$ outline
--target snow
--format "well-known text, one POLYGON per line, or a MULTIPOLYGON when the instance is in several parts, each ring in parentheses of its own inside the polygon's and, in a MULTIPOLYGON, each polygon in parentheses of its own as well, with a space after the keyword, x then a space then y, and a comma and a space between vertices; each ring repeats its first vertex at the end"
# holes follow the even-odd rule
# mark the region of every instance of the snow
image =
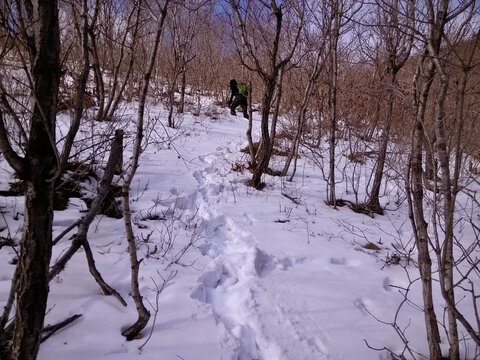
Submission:
MULTIPOLYGON (((393 252, 392 242, 407 241, 411 236, 405 203, 374 218, 343 208, 333 209, 325 204, 326 186, 320 171, 305 155, 300 158, 297 174, 292 184, 278 177, 265 176, 266 188, 260 192, 244 185, 252 174, 231 170, 236 163, 246 163, 247 155, 239 151, 246 146, 247 121, 241 117, 231 117, 226 109, 217 109, 216 118, 184 114, 178 130, 169 129, 168 139, 162 126, 156 125, 156 133, 142 155, 132 189, 132 207, 141 264, 141 291, 152 316, 140 339, 127 342, 120 332, 136 320, 136 309, 130 294, 130 269, 123 220, 98 216, 92 225, 88 237, 98 268, 107 282, 121 294, 128 304, 125 309, 115 297, 104 296, 88 271, 85 255, 81 249, 71 260, 64 271, 51 282, 46 324, 54 324, 74 314, 83 314, 80 318, 51 337, 41 345, 38 359, 183 359, 187 360, 232 359, 247 360, 388 359, 388 352, 371 350, 367 345, 401 351, 403 345, 392 327, 381 322, 391 322, 403 297, 397 287, 408 286, 406 272, 401 266, 385 266, 387 255, 393 252), (168 276, 173 278, 156 301, 157 289, 168 276), (382 248, 378 252, 364 248, 368 241, 382 248), (298 205, 282 194, 299 199, 298 205), (152 318, 157 307, 158 311, 155 325, 152 318)), ((403 306, 398 320, 401 328, 405 328, 412 347, 423 353, 427 352, 423 313, 409 304, 403 306)), ((8 233, 20 239, 23 216, 14 219, 16 212, 23 213, 23 197, 0 197, 2 237, 8 233)), ((81 199, 71 199, 67 210, 55 212, 54 237, 79 218, 86 206, 81 199)), ((0 250, 0 307, 5 303, 14 266, 8 263, 16 255, 11 247, 0 250)), ((132 107, 114 125, 127 129, 127 145, 131 146, 136 109, 132 107)), ((7 189, 11 171, 2 159, 0 181, 1 190, 7 189)), ((66 235, 53 250, 52 263, 68 248, 70 241, 66 235)), ((165 113, 160 106, 149 105, 149 119, 165 120, 165 113)), ((412 303, 421 304, 418 281, 411 286, 412 303)), ((347 199, 352 197, 339 183, 337 197, 347 199)), ((254 114, 254 132, 258 135, 260 118, 254 114)), ((100 125, 98 133, 112 131, 107 125, 100 125)), ((408 272, 416 279, 418 271, 411 265, 408 272)))

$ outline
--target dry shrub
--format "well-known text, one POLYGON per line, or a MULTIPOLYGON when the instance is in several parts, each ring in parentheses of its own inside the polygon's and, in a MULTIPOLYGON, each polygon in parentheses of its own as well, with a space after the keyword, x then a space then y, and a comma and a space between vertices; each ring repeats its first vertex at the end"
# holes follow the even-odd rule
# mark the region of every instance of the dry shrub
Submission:
MULTIPOLYGON (((278 144, 277 138, 276 137, 276 142, 273 149, 273 155, 282 156, 288 156, 289 152, 289 149, 285 148, 278 144)), ((247 145, 246 147, 241 149, 240 151, 247 154, 250 154, 250 147, 247 145)), ((255 142, 254 141, 253 146, 254 153, 257 153, 259 146, 259 142, 255 142)))
POLYGON ((370 158, 373 156, 374 152, 373 152, 369 151, 371 152, 357 152, 346 155, 349 161, 354 163, 365 164, 366 160, 366 158, 370 158))
MULTIPOLYGON (((246 147, 241 149, 240 151, 247 154, 250 154, 250 148, 248 144, 246 147)), ((258 150, 259 146, 259 142, 255 142, 253 144, 253 148, 255 154, 258 150)))
POLYGON ((243 173, 244 171, 248 169, 246 165, 238 161, 231 165, 231 167, 232 171, 237 172, 243 173))
POLYGON ((284 140, 293 141, 295 137, 296 133, 295 134, 295 129, 290 129, 284 128, 279 132, 277 133, 275 139, 282 140, 284 140))
POLYGON ((378 251, 382 249, 375 244, 371 242, 366 243, 368 244, 362 245, 363 248, 370 250, 378 251))
MULTIPOLYGON (((74 108, 76 105, 76 96, 77 96, 76 92, 72 90, 65 93, 60 93, 59 96, 58 106, 57 111, 59 112, 68 110, 74 108)), ((93 95, 90 91, 86 91, 84 95, 83 100, 83 108, 85 109, 90 108, 96 106, 96 102, 93 95)))

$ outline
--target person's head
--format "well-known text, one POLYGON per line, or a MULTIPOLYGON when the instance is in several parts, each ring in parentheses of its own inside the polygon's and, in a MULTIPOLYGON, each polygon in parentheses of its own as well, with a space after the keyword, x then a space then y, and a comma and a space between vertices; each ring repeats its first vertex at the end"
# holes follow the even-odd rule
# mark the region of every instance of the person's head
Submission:
POLYGON ((235 79, 231 79, 230 82, 230 87, 234 87, 238 84, 237 83, 235 79))

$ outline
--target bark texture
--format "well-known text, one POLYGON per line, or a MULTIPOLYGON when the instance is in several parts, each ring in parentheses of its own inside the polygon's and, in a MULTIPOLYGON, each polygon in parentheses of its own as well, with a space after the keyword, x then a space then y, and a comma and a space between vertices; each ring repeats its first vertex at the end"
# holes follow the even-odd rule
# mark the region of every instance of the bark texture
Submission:
POLYGON ((24 166, 20 175, 26 182, 24 232, 23 230, 19 262, 19 275, 16 294, 17 298, 14 333, 11 355, 11 359, 35 359, 38 352, 48 296, 48 272, 51 255, 53 208, 54 178, 58 165, 58 157, 55 146, 55 123, 60 72, 60 49, 58 15, 58 2, 54 0, 50 1, 37 0, 26 6, 29 21, 31 25, 30 57, 32 62, 31 73, 33 82, 32 97, 32 113, 30 123, 30 131, 24 166))

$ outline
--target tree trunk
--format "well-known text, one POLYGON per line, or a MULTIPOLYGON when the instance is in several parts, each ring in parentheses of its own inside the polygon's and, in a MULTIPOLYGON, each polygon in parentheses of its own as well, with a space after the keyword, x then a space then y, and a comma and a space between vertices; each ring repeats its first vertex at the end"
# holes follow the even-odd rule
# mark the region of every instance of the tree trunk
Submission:
POLYGON ((429 348, 430 359, 434 360, 438 360, 442 358, 440 347, 440 338, 436 316, 433 303, 432 284, 432 265, 429 250, 429 244, 430 240, 424 215, 423 200, 423 167, 424 130, 423 125, 425 117, 426 104, 433 78, 434 72, 433 64, 428 60, 423 60, 427 62, 427 68, 423 69, 425 74, 423 85, 420 92, 417 97, 416 110, 414 129, 412 144, 411 165, 412 177, 411 181, 413 190, 412 197, 412 212, 411 217, 418 250, 418 263, 422 286, 422 294, 423 298, 425 323, 429 348))
POLYGON ((298 113, 297 118, 297 129, 295 137, 292 144, 292 147, 288 155, 282 172, 282 176, 286 176, 290 166, 292 159, 294 159, 294 167, 291 175, 288 181, 292 181, 295 174, 298 155, 301 139, 305 125, 309 102, 314 89, 314 86, 324 65, 320 63, 323 52, 323 44, 321 44, 316 55, 314 67, 309 77, 298 113))
POLYGON ((337 101, 336 97, 337 93, 337 70, 336 47, 333 51, 331 62, 331 83, 329 89, 329 113, 330 127, 329 150, 329 171, 328 182, 327 203, 336 207, 335 180, 335 154, 337 122, 337 101))
MULTIPOLYGON (((303 105, 299 112, 297 119, 297 126, 296 133, 291 146, 292 146, 288 154, 285 162, 284 167, 281 173, 282 176, 286 176, 290 167, 291 162, 294 158, 294 165, 292 173, 288 181, 293 181, 293 178, 296 172, 296 160, 298 155, 300 143, 301 141, 301 137, 303 133, 305 119, 306 107, 304 110, 303 105)), ((305 96, 304 99, 305 101, 305 96)))
POLYGON ((166 0, 160 10, 152 52, 150 56, 148 67, 144 73, 144 77, 137 116, 137 126, 132 158, 132 162, 130 171, 126 176, 125 181, 122 187, 123 201, 124 210, 123 208, 124 222, 129 250, 131 270, 131 279, 132 297, 135 303, 138 315, 137 321, 121 333, 129 340, 133 340, 144 328, 147 324, 150 317, 150 313, 143 304, 143 299, 140 292, 139 285, 139 273, 140 261, 138 259, 134 233, 131 220, 130 201, 129 195, 131 183, 136 173, 140 157, 144 132, 143 129, 144 122, 145 104, 151 77, 158 51, 160 39, 163 32, 166 15, 170 0, 166 0))
POLYGON ((89 32, 91 40, 91 51, 93 60, 92 67, 94 74, 96 89, 96 95, 98 103, 98 111, 96 117, 96 121, 101 121, 105 120, 104 112, 105 108, 105 88, 103 78, 102 70, 100 66, 100 62, 99 58, 98 53, 95 30, 90 27, 89 32))
POLYGON ((435 152, 436 136, 435 132, 429 134, 425 129, 424 133, 425 141, 426 142, 424 147, 425 155, 425 170, 423 176, 425 180, 430 180, 433 182, 438 182, 438 176, 437 171, 438 173, 437 165, 434 154, 435 152))
POLYGON ((432 282, 432 265, 429 253, 429 238, 427 228, 427 224, 424 218, 423 207, 422 161, 423 131, 421 124, 417 122, 414 132, 412 163, 413 203, 415 224, 416 240, 418 251, 418 258, 419 270, 421 278, 424 309, 425 322, 430 355, 430 359, 438 360, 442 358, 440 348, 440 338, 436 316, 433 303, 432 282))
MULTIPOLYGON (((447 148, 445 132, 445 105, 449 81, 441 55, 441 49, 442 41, 445 36, 444 31, 447 22, 453 18, 451 14, 448 14, 449 0, 442 0, 439 4, 430 0, 426 2, 428 17, 428 37, 426 43, 428 53, 435 68, 440 76, 440 91, 436 98, 435 104, 434 133, 436 138, 434 150, 437 156, 440 166, 441 191, 443 196, 444 237, 442 245, 437 237, 437 255, 440 260, 439 269, 440 287, 447 303, 448 323, 448 336, 450 345, 449 356, 451 360, 459 360, 459 342, 455 311, 451 305, 455 304, 453 271, 454 265, 453 245, 454 239, 454 214, 455 206, 452 194, 450 168, 450 158, 447 148)), ((436 182, 436 178, 432 179, 436 182)))
MULTIPOLYGON (((384 8, 380 7, 378 15, 382 22, 381 37, 386 46, 387 52, 385 55, 387 62, 387 73, 390 81, 387 88, 387 106, 379 151, 372 188, 369 195, 368 209, 383 215, 383 210, 379 203, 380 190, 386 159, 387 149, 390 139, 390 132, 392 121, 395 94, 397 82, 396 78, 399 71, 404 65, 409 57, 413 43, 414 20, 415 10, 413 0, 407 1, 406 8, 406 19, 400 20, 399 0, 394 0, 390 6, 384 8), (411 29, 408 34, 403 28, 406 24, 411 29)), ((375 113, 375 128, 379 115, 380 102, 378 98, 375 113)), ((382 72, 380 79, 382 82, 384 77, 382 72)))
POLYGON ((141 295, 139 288, 139 283, 140 261, 138 260, 136 246, 135 238, 131 221, 131 212, 129 204, 130 200, 129 193, 128 191, 124 193, 123 199, 124 207, 124 221, 130 258, 131 270, 131 279, 132 297, 135 303, 138 315, 137 321, 127 329, 122 332, 122 335, 126 337, 129 341, 135 339, 146 326, 150 317, 150 313, 146 308, 143 302, 143 298, 141 295))
POLYGON ((276 76, 273 76, 265 80, 265 89, 262 101, 261 122, 261 144, 257 153, 257 165, 254 170, 253 176, 250 182, 251 186, 257 189, 261 189, 262 187, 261 178, 267 169, 271 154, 269 153, 270 143, 274 139, 270 139, 269 130, 269 116, 276 83, 276 76))
POLYGON ((252 100, 252 86, 251 82, 249 82, 248 89, 248 109, 249 113, 248 126, 246 134, 249 145, 250 163, 250 167, 251 169, 255 169, 257 164, 256 165, 255 151, 253 143, 252 134, 253 121, 252 100))
POLYGON ((178 113, 184 113, 185 100, 186 84, 186 71, 184 68, 182 71, 181 81, 180 96, 180 103, 178 109, 178 113))
POLYGON ((169 110, 168 115, 168 125, 170 128, 174 128, 175 126, 173 115, 174 109, 174 98, 176 83, 177 75, 175 74, 171 85, 170 85, 168 101, 169 110))
MULTIPOLYGON (((11 359, 35 359, 38 351, 46 308, 49 289, 48 282, 48 272, 51 255, 51 228, 53 217, 53 183, 47 183, 45 173, 38 173, 39 175, 27 181, 27 189, 25 205, 25 230, 22 239, 19 263, 20 273, 17 289, 17 308, 15 318, 15 326, 11 359)), ((49 168, 44 169, 49 174, 49 168)))
MULTIPOLYGON (((435 149, 438 156, 440 166, 441 190, 443 197, 443 215, 445 223, 444 236, 441 264, 440 268, 441 286, 443 286, 451 304, 455 304, 453 271, 454 265, 453 245, 454 239, 454 198, 452 194, 452 188, 450 172, 450 158, 447 150, 444 121, 445 119, 445 104, 449 82, 449 78, 439 60, 435 59, 436 67, 440 74, 440 80, 441 88, 436 100, 435 131, 437 141, 435 149)), ((459 359, 459 342, 457 325, 455 316, 448 306, 448 322, 450 349, 450 359, 455 360, 459 359)))
POLYGON ((386 160, 387 149, 390 139, 390 130, 392 121, 394 97, 396 78, 396 74, 394 69, 390 69, 390 81, 387 99, 387 108, 381 141, 379 149, 379 153, 375 169, 375 174, 373 183, 369 198, 368 204, 369 210, 382 214, 383 212, 379 202, 380 191, 384 168, 386 160))
POLYGON ((55 124, 60 72, 60 49, 58 15, 58 2, 53 0, 48 2, 34 1, 28 15, 33 24, 34 48, 30 48, 32 63, 31 71, 33 80, 32 99, 32 110, 29 139, 26 155, 26 162, 23 177, 26 182, 24 230, 22 238, 19 262, 20 267, 17 290, 17 302, 14 332, 11 355, 11 359, 35 359, 38 352, 45 314, 49 289, 48 282, 48 274, 51 255, 53 208, 54 178, 58 166, 55 145, 55 124))
POLYGON ((331 2, 331 30, 329 50, 330 52, 330 79, 328 93, 329 118, 330 124, 329 153, 329 169, 327 199, 327 203, 335 207, 336 207, 335 180, 335 150, 336 142, 337 120, 337 97, 338 61, 338 44, 342 13, 342 4, 337 0, 331 2))

